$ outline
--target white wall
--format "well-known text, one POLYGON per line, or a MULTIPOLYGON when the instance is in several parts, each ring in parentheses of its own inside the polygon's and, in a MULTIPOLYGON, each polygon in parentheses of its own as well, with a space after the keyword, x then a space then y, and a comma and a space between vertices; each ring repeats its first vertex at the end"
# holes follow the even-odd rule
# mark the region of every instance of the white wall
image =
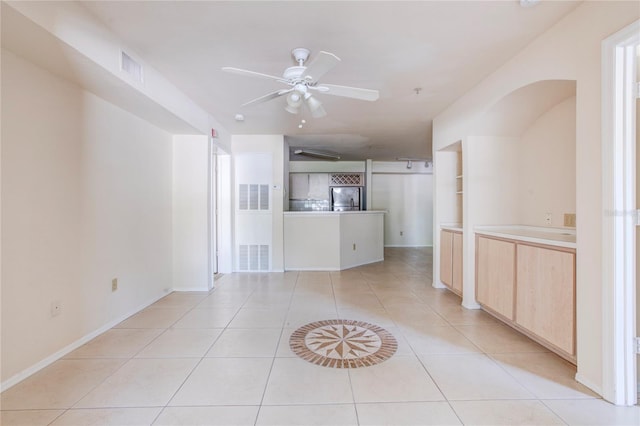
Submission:
POLYGON ((433 202, 432 191, 433 187, 431 174, 380 174, 374 173, 372 177, 372 210, 386 210, 384 233, 384 245, 390 247, 404 246, 408 247, 433 246, 433 202))
POLYGON ((209 275, 209 157, 209 140, 208 136, 188 135, 175 135, 173 139, 173 218, 172 222, 173 248, 173 289, 183 291, 207 291, 213 279, 209 275))
POLYGON ((464 197, 463 222, 463 306, 470 308, 478 308, 475 297, 475 236, 473 231, 476 225, 494 225, 518 223, 518 172, 517 168, 518 138, 509 137, 481 136, 471 136, 463 139, 462 150, 463 187, 464 197))
POLYGON ((233 272, 233 231, 234 227, 233 214, 233 198, 232 194, 233 186, 231 159, 231 155, 226 155, 220 154, 216 156, 218 176, 217 183, 217 205, 218 209, 217 228, 218 269, 219 273, 229 273, 233 272))
POLYGON ((285 270, 340 270, 341 258, 340 246, 341 230, 339 213, 327 212, 321 215, 311 213, 303 214, 298 214, 291 212, 284 217, 285 268, 285 270))
POLYGON ((162 296, 172 285, 172 182, 171 177, 172 138, 169 134, 19 58, 9 51, 2 50, 2 357, 1 364, 3 387, 40 366, 61 350, 97 330, 101 330, 162 296), (51 318, 50 310, 53 301, 59 301, 62 307, 60 315, 51 318), (111 278, 119 278, 119 290, 111 292, 111 278))
POLYGON ((310 212, 290 212, 284 215, 285 265, 285 270, 326 270, 335 271, 384 260, 383 234, 383 212, 324 212, 320 213, 310 212))
POLYGON ((518 145, 517 176, 519 180, 518 203, 520 223, 526 225, 560 227, 564 226, 564 213, 575 213, 576 205, 576 134, 575 119, 576 97, 571 97, 552 108, 536 120, 521 136, 518 145), (551 225, 545 222, 546 213, 552 213, 551 225))
POLYGON ((601 392, 603 364, 602 351, 603 333, 609 332, 602 329, 601 242, 603 213, 601 191, 601 43, 608 35, 638 19, 640 12, 635 2, 584 2, 482 82, 458 100, 436 118, 433 125, 434 152, 458 140, 464 139, 469 130, 489 106, 513 91, 528 84, 543 80, 563 79, 577 81, 576 109, 576 173, 577 255, 577 329, 578 379, 596 391, 601 392))
POLYGON ((383 230, 385 213, 363 212, 361 213, 345 213, 340 215, 340 229, 339 233, 340 245, 340 269, 346 269, 370 263, 384 260, 383 230))
MULTIPOLYGON (((26 57, 41 66, 61 72, 67 79, 75 78, 99 96, 159 126, 166 128, 170 125, 182 129, 197 129, 197 133, 209 135, 211 128, 216 128, 218 135, 217 144, 228 151, 230 144, 230 135, 220 124, 156 70, 137 55, 135 51, 124 43, 102 22, 90 13, 83 5, 76 2, 35 2, 11 1, 2 3, 4 11, 17 20, 17 14, 22 15, 43 29, 57 43, 51 43, 49 39, 37 40, 38 44, 20 43, 26 57), (125 51, 144 67, 144 85, 134 81, 120 69, 121 50, 125 51), (62 47, 63 51, 53 55, 51 51, 42 52, 42 45, 62 47)), ((13 37, 28 40, 42 36, 39 31, 22 33, 13 37)), ((17 25, 26 31, 27 25, 22 22, 17 25)))

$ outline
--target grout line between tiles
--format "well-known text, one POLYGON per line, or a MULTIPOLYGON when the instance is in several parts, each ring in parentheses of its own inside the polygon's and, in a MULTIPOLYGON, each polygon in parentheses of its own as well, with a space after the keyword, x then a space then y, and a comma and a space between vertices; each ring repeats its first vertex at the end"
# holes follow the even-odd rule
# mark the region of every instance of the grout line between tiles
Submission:
POLYGON ((280 336, 276 344, 276 345, 268 375, 265 383, 264 388, 258 409, 256 413, 256 417, 254 422, 254 426, 257 424, 266 394, 271 376, 275 362, 277 357, 277 353, 280 346, 280 342, 283 336, 286 324, 286 319, 288 316, 298 282, 300 274, 298 271, 296 274, 296 279, 292 290, 290 296, 286 314, 284 319, 283 319, 280 336))
MULTIPOLYGON (((156 422, 160 415, 171 402, 196 370, 203 361, 206 355, 211 348, 218 340, 222 335, 227 328, 230 323, 233 319, 237 315, 241 308, 240 306, 236 312, 231 320, 227 324, 223 329, 223 330, 214 340, 209 347, 203 354, 203 355, 200 359, 194 366, 189 373, 167 401, 154 419, 152 424, 156 422)), ((195 310, 196 308, 203 301, 201 301, 195 305, 176 321, 171 325, 175 325, 178 321, 186 316, 188 312, 195 310)), ((209 293, 208 297, 212 295, 219 287, 214 287, 209 293)), ((254 293, 252 291, 250 294, 254 293)))
MULTIPOLYGON (((355 412, 357 425, 360 425, 359 417, 357 408, 355 400, 355 392, 353 386, 351 375, 351 369, 347 368, 347 377, 348 377, 352 400, 352 404, 355 412)), ((340 316, 337 304, 334 285, 333 278, 330 273, 329 276, 334 305, 337 315, 340 316)))

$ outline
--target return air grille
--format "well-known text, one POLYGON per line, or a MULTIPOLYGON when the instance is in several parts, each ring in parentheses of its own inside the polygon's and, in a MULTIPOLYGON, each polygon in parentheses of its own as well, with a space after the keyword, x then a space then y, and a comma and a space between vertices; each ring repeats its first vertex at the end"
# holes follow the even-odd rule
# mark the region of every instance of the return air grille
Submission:
POLYGON ((330 184, 333 186, 363 186, 363 178, 362 174, 358 173, 337 173, 330 175, 330 184))
POLYGON ((239 245, 238 256, 238 269, 241 271, 270 271, 269 260, 269 245, 239 245))
POLYGON ((123 50, 121 53, 121 69, 133 79, 139 83, 144 83, 144 74, 142 65, 137 62, 126 53, 123 50))
POLYGON ((239 210, 269 210, 269 185, 263 184, 239 184, 238 189, 238 206, 239 210))

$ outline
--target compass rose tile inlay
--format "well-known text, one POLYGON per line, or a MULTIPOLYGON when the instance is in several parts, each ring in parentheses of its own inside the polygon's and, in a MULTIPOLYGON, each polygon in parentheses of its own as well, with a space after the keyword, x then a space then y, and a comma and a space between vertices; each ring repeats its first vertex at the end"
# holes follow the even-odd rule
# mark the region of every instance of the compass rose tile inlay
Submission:
POLYGON ((397 343, 394 337, 386 330, 375 325, 360 321, 348 320, 326 320, 308 324, 298 329, 291 335, 290 346, 294 353, 306 360, 318 365, 337 368, 352 368, 363 367, 377 364, 389 358, 396 352, 397 343))

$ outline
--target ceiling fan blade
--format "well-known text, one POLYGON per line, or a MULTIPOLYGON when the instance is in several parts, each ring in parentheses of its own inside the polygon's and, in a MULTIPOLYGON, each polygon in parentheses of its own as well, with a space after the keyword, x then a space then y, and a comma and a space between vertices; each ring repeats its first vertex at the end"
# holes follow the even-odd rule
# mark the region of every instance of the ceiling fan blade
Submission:
POLYGON ((328 84, 323 84, 317 87, 318 90, 325 94, 344 97, 352 98, 361 100, 372 101, 376 101, 379 97, 379 92, 376 90, 351 87, 328 84), (322 89, 327 88, 328 90, 322 89))
POLYGON ((282 77, 274 76, 257 72, 242 69, 231 67, 223 67, 222 70, 223 71, 235 74, 251 77, 255 77, 273 80, 284 82, 287 83, 282 77))
POLYGON ((321 77, 338 64, 341 60, 335 55, 331 53, 323 51, 320 51, 316 56, 313 61, 309 64, 304 72, 301 77, 305 79, 309 80, 313 82, 317 82, 321 77))
POLYGON ((287 90, 282 90, 276 91, 260 97, 247 102, 241 105, 241 107, 243 107, 268 101, 277 98, 286 94, 292 91, 294 89, 285 89, 287 90))

